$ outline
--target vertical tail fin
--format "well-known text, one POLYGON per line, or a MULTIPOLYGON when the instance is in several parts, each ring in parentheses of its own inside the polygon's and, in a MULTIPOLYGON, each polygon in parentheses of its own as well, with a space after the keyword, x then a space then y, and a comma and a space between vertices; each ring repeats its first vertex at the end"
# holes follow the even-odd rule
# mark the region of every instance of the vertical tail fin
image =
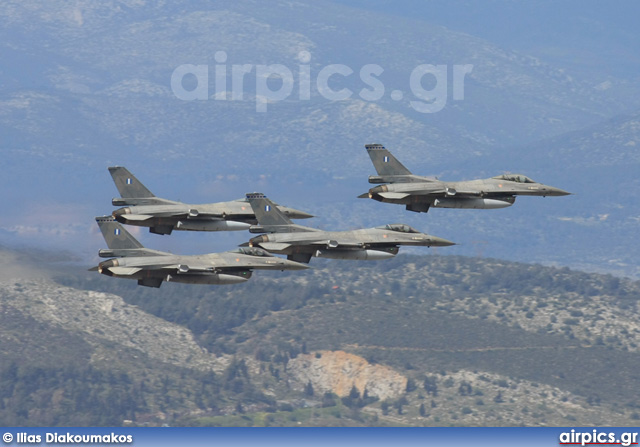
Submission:
POLYGON ((144 248, 142 244, 129 233, 123 226, 110 216, 105 216, 103 217, 96 217, 96 221, 100 229, 109 249, 137 249, 144 248))
POLYGON ((118 166, 110 167, 108 169, 119 192, 122 198, 152 198, 156 196, 148 189, 128 170, 124 167, 118 166))
POLYGON ((412 173, 385 148, 380 144, 367 144, 365 147, 378 174, 380 176, 412 175, 412 173))
POLYGON ((245 195, 250 204, 256 217, 258 224, 265 227, 270 226, 275 226, 284 227, 294 225, 292 221, 282 212, 278 209, 277 205, 270 200, 262 193, 251 193, 245 195))

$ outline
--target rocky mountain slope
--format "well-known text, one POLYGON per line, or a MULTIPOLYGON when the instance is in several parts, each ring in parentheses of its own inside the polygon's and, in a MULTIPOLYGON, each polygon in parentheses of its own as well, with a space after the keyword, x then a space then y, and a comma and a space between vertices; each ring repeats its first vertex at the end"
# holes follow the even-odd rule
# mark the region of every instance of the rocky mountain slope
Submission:
MULTIPOLYGON (((113 366, 123 361, 117 354, 119 351, 128 352, 134 357, 143 356, 155 361, 175 366, 220 372, 227 366, 229 361, 208 353, 196 343, 191 332, 184 328, 153 316, 133 306, 124 303, 121 297, 93 291, 83 291, 57 286, 49 280, 28 280, 4 281, 0 286, 0 293, 3 298, 3 310, 14 319, 18 313, 52 329, 71 333, 88 343, 93 349, 88 362, 96 365, 113 366)), ((11 338, 3 344, 6 350, 11 344, 11 338)), ((25 357, 32 357, 27 349, 25 357)))
MULTIPOLYGON (((239 287, 191 287, 168 283, 158 290, 142 289, 134 283, 93 274, 55 273, 57 284, 50 283, 51 296, 77 295, 82 298, 79 312, 68 298, 69 315, 61 328, 89 342, 89 352, 96 336, 83 310, 124 327, 122 338, 111 335, 107 338, 117 352, 134 350, 136 357, 157 361, 155 375, 171 364, 186 371, 209 370, 223 391, 206 402, 175 405, 173 420, 183 424, 230 425, 290 425, 299 422, 311 425, 449 425, 630 425, 639 417, 636 405, 639 376, 636 371, 640 327, 634 319, 640 295, 639 283, 607 275, 589 274, 565 269, 487 259, 446 256, 403 256, 381 263, 344 263, 316 262, 314 270, 300 274, 258 275, 239 287), (158 317, 177 323, 192 332, 165 324, 158 317), (130 318, 145 310, 158 316, 130 318), (146 321, 163 329, 156 337, 146 321), (173 340, 155 343, 165 335, 173 340), (140 319, 142 329, 132 329, 140 319), (89 308, 84 299, 96 301, 89 308), (112 305, 117 312, 104 313, 112 305), (125 304, 112 294, 122 295, 125 304)), ((30 283, 37 290, 29 301, 42 302, 33 308, 33 318, 53 317, 51 299, 35 298, 45 292, 42 284, 30 283)), ((140 411, 135 421, 160 421, 159 410, 148 397, 146 413, 140 411)), ((2 302, 14 312, 27 312, 27 307, 15 305, 16 285, 3 289, 11 299, 2 302)), ((97 368, 106 366, 99 359, 120 357, 106 354, 86 356, 97 368)))

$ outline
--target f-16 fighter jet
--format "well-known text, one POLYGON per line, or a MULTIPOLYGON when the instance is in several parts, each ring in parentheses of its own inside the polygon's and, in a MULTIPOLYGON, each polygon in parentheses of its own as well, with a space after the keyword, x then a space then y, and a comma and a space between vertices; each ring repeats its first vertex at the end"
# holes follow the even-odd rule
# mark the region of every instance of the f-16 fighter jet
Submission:
MULTIPOLYGON (((226 202, 193 205, 157 197, 124 167, 108 167, 108 169, 121 196, 112 200, 113 206, 125 206, 116 210, 112 214, 117 221, 126 224, 145 227, 149 227, 150 233, 163 234, 170 234, 174 230, 207 231, 229 231, 246 230, 257 222, 249 204, 243 199, 226 202)), ((293 219, 300 219, 313 217, 312 215, 293 209, 276 205, 280 210, 293 219)))
POLYGON ((514 204, 517 195, 538 196, 562 196, 571 194, 561 189, 539 183, 523 175, 515 174, 505 174, 486 179, 450 182, 414 175, 386 149, 380 144, 364 145, 379 175, 369 177, 369 182, 375 184, 386 183, 372 188, 366 193, 362 194, 358 198, 370 198, 378 201, 405 205, 407 210, 417 212, 428 212, 430 207, 442 208, 491 209, 508 207, 514 204))
POLYGON ((306 265, 276 257, 259 248, 243 247, 233 251, 200 255, 176 255, 169 253, 145 248, 119 223, 109 216, 95 218, 109 249, 99 250, 99 257, 113 258, 102 262, 92 270, 96 270, 104 275, 137 280, 139 285, 159 288, 163 281, 197 284, 230 284, 243 283, 250 278, 254 269, 280 270, 298 270, 310 268, 306 265))
POLYGON ((379 227, 347 231, 325 231, 295 224, 268 199, 261 193, 246 194, 248 200, 257 218, 259 225, 251 227, 249 231, 253 233, 271 233, 252 238, 247 245, 254 247, 258 246, 273 253, 286 254, 289 260, 308 263, 312 256, 336 259, 363 260, 376 260, 394 257, 398 253, 400 245, 421 246, 451 246, 453 242, 420 232, 407 225, 401 224, 384 225, 379 227))

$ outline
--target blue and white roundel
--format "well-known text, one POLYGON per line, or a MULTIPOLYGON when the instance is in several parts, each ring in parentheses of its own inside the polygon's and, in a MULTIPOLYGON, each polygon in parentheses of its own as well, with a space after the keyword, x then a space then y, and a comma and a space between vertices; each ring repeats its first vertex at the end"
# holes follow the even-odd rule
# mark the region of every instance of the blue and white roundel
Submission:
POLYGON ((269 212, 271 209, 270 205, 265 205, 265 211, 269 212))
POLYGON ((116 228, 114 231, 114 233, 117 237, 118 234, 119 236, 121 232, 120 229, 116 228))

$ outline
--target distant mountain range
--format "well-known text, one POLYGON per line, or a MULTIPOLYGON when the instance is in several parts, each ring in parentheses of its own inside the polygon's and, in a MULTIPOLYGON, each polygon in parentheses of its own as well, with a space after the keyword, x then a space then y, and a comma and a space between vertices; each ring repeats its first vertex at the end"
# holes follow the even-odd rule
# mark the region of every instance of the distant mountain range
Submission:
MULTIPOLYGON (((102 243, 91 218, 112 211, 109 200, 115 193, 105 167, 116 164, 127 166, 159 195, 194 203, 242 197, 246 192, 261 190, 276 200, 317 214, 320 226, 342 228, 401 221, 461 243, 452 253, 575 266, 637 277, 639 260, 629 246, 637 245, 637 125, 640 100, 628 50, 637 37, 632 28, 588 3, 577 17, 573 6, 561 6, 553 20, 543 19, 549 2, 539 2, 539 8, 494 1, 479 16, 496 15, 494 30, 476 30, 468 19, 451 20, 449 3, 430 2, 431 8, 409 2, 393 8, 386 2, 344 4, 331 2, 191 2, 186 6, 119 1, 73 4, 57 0, 44 4, 10 0, 0 4, 0 54, 6 62, 0 70, 0 126, 4 172, 0 179, 7 211, 0 218, 0 242, 60 249, 72 246, 88 263, 102 243), (419 216, 388 206, 354 199, 368 187, 366 176, 373 172, 362 145, 373 142, 384 144, 415 172, 456 180, 516 171, 577 194, 558 200, 520 200, 514 208, 498 211, 461 212, 438 210, 419 216), (214 95, 216 64, 226 71, 227 90, 232 90, 232 65, 250 64, 242 100, 181 101, 171 92, 171 73, 184 63, 208 66, 210 96, 214 95), (412 71, 421 64, 445 65, 447 72, 446 105, 439 113, 418 113, 409 103, 417 99, 409 81, 412 71), (269 104, 267 113, 256 112, 256 67, 260 64, 280 64, 291 70, 295 83, 288 99, 269 104), (350 76, 333 75, 328 85, 335 90, 349 88, 353 96, 341 101, 326 100, 315 87, 320 70, 331 64, 343 64, 354 71, 350 76), (362 100, 360 68, 373 63, 385 70, 377 77, 385 88, 381 100, 362 100), (453 66, 474 65, 464 80, 464 100, 453 99, 453 66), (532 45, 505 37, 520 23, 539 23, 540 33, 527 26, 532 45), (310 100, 299 100, 300 65, 308 65, 311 75, 310 100), (608 41, 608 47, 592 46, 588 55, 576 53, 577 42, 608 41), (310 62, 301 62, 300 51, 309 52, 310 62), (226 62, 216 61, 218 51, 226 53, 226 62), (402 92, 402 100, 392 99, 392 92, 402 92)), ((146 243, 178 251, 198 252, 205 236, 211 249, 226 249, 247 239, 237 235, 181 235, 179 239, 147 238, 146 243)), ((425 91, 435 87, 435 77, 426 75, 420 84, 425 91)))

